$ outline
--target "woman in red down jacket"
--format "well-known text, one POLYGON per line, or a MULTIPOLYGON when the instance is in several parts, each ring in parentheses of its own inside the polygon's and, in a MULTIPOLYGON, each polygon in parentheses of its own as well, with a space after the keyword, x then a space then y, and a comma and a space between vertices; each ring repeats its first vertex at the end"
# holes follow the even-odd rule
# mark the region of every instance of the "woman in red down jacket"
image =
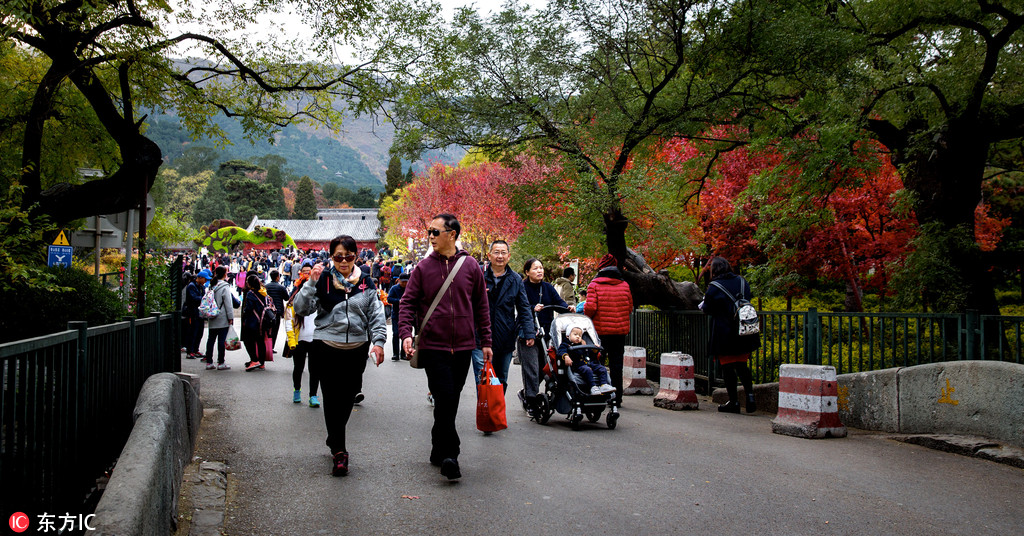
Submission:
POLYGON ((607 253, 599 262, 597 275, 587 288, 587 297, 584 307, 584 314, 592 319, 608 360, 608 367, 613 385, 616 389, 616 399, 621 406, 623 380, 622 372, 625 341, 630 329, 630 315, 633 309, 632 295, 629 286, 623 279, 623 274, 617 266, 617 261, 613 255, 607 253))

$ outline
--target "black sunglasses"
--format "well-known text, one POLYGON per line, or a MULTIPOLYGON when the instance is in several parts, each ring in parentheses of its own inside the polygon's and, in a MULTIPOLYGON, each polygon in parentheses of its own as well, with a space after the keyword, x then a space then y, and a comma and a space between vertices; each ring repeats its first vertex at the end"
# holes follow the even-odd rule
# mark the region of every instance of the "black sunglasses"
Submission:
POLYGON ((344 255, 339 253, 332 256, 332 259, 337 262, 343 262, 341 261, 352 262, 357 258, 355 254, 344 255))
POLYGON ((442 232, 449 232, 452 230, 448 229, 447 229, 443 231, 431 228, 426 231, 429 237, 430 236, 437 237, 438 235, 439 237, 442 232))

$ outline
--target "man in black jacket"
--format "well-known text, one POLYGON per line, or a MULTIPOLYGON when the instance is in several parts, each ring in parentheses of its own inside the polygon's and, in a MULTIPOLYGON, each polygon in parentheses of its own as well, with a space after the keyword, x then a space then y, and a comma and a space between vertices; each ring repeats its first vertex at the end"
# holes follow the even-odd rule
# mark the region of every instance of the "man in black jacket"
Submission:
POLYGON ((270 273, 271 282, 267 283, 265 286, 267 294, 272 300, 277 312, 272 327, 271 336, 273 341, 273 345, 276 349, 276 341, 284 311, 284 304, 289 298, 287 289, 279 283, 280 273, 274 268, 270 273))
MULTIPOLYGON (((507 390, 507 376, 517 338, 521 336, 532 346, 535 335, 535 330, 532 313, 526 296, 524 283, 520 275, 506 268, 511 256, 508 244, 502 240, 497 240, 491 244, 488 256, 490 264, 485 270, 484 274, 489 302, 492 334, 493 364, 497 376, 507 390)), ((478 349, 472 352, 475 377, 478 382, 484 365, 483 354, 478 341, 478 349)))

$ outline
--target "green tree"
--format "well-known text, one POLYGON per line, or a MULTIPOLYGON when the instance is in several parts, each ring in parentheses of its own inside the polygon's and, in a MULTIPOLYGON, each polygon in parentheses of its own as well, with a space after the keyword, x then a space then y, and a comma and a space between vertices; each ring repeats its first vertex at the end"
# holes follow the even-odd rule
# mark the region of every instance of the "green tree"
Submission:
POLYGON ((385 191, 381 193, 378 201, 378 205, 382 203, 385 198, 394 194, 395 190, 403 187, 411 182, 411 167, 410 170, 410 175, 403 174, 401 160, 398 155, 392 155, 385 173, 386 180, 385 185, 385 191))
MULTIPOLYGON (((975 309, 998 315, 990 265, 1020 266, 1023 258, 1000 249, 990 253, 980 251, 975 240, 975 215, 986 178, 1020 169, 1024 154, 1024 88, 1021 84, 1024 56, 1018 52, 1024 44, 1024 6, 1019 3, 951 0, 893 0, 838 2, 743 2, 735 10, 737 21, 756 20, 760 30, 750 35, 748 55, 774 78, 753 89, 743 116, 763 138, 785 135, 791 154, 805 166, 800 181, 794 185, 791 207, 798 210, 806 194, 826 194, 836 185, 829 178, 859 159, 860 139, 872 138, 885 145, 901 174, 923 232, 917 261, 908 265, 907 290, 938 307, 952 310, 975 309)), ((767 177, 753 188, 766 188, 778 183, 767 177)))
POLYGON ((95 214, 122 212, 135 205, 150 188, 163 161, 159 147, 145 135, 145 110, 175 109, 191 136, 222 134, 212 118, 217 113, 240 118, 249 139, 265 138, 288 123, 309 122, 337 127, 343 115, 377 111, 394 90, 386 60, 406 65, 415 51, 407 37, 426 31, 438 7, 421 8, 401 0, 304 3, 261 2, 256 4, 219 2, 214 6, 193 0, 174 3, 103 0, 27 0, 5 3, 0 22, 4 60, 12 54, 35 75, 17 77, 22 87, 14 97, 6 93, 2 122, 18 125, 9 138, 15 140, 15 178, 25 189, 21 205, 64 222, 95 214), (301 15, 311 26, 303 39, 290 39, 275 32, 256 32, 248 26, 259 17, 286 11, 301 15), (361 63, 355 66, 299 59, 332 57, 337 44, 354 47, 361 63), (84 160, 108 170, 103 178, 84 182, 68 171, 84 160), (77 137, 53 136, 66 128, 64 120, 80 118, 89 126, 77 137), (168 33, 172 28, 197 24, 210 29, 209 33, 168 33), (194 50, 203 60, 184 63, 175 59, 184 50, 194 50), (65 159, 72 147, 84 147, 93 146, 82 158, 65 159), (299 93, 303 104, 294 106, 299 93))
POLYGON ((352 196, 349 204, 354 208, 373 208, 377 207, 379 203, 378 198, 370 187, 360 187, 352 196))
POLYGON ((322 187, 321 191, 325 199, 332 201, 336 201, 339 187, 336 183, 325 183, 322 187))
POLYGON ((295 207, 292 215, 293 219, 306 220, 316 219, 317 207, 312 180, 307 176, 303 176, 300 180, 295 195, 295 207))
POLYGON ((221 177, 214 175, 210 179, 204 192, 201 198, 196 202, 193 213, 193 221, 198 225, 205 225, 214 220, 223 218, 230 219, 231 211, 226 199, 226 193, 223 186, 221 177))
POLYGON ((188 215, 190 222, 196 227, 209 223, 209 219, 196 221, 191 218, 197 204, 203 197, 209 183, 214 175, 214 171, 207 169, 194 175, 175 177, 177 172, 172 169, 162 169, 158 177, 164 177, 167 192, 165 201, 163 205, 167 213, 188 215))
MULTIPOLYGON (((603 248, 625 263, 626 275, 637 304, 695 307, 701 295, 691 283, 676 283, 651 271, 642 259, 628 251, 626 234, 630 217, 622 202, 629 182, 642 183, 642 177, 628 177, 631 162, 656 148, 658 141, 675 135, 698 135, 707 119, 729 115, 752 71, 742 58, 711 54, 722 47, 729 2, 648 0, 580 1, 551 1, 543 11, 531 11, 514 1, 506 4, 503 11, 485 19, 469 9, 458 12, 453 29, 431 44, 429 57, 416 82, 396 107, 399 147, 415 149, 457 145, 477 147, 497 156, 528 152, 558 155, 563 177, 556 181, 534 189, 521 206, 543 206, 553 196, 577 198, 569 220, 559 222, 562 229, 597 229, 604 234, 604 244, 573 244, 570 235, 565 245, 581 256, 592 257, 603 248)), ((536 217, 550 218, 549 212, 535 212, 536 217)))
POLYGON ((192 145, 188 145, 181 155, 174 157, 171 161, 170 167, 174 168, 183 176, 195 175, 204 171, 214 171, 217 167, 217 162, 221 157, 221 152, 211 147, 192 145))

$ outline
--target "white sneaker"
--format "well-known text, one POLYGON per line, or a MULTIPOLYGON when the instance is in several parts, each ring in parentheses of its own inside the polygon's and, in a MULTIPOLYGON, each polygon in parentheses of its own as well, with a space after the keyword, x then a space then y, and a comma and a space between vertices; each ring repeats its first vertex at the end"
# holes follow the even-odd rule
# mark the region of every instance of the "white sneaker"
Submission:
POLYGON ((597 386, 593 386, 590 391, 590 394, 594 396, 600 395, 603 393, 602 392, 601 388, 597 386))
POLYGON ((604 384, 599 387, 600 391, 601 394, 605 394, 609 393, 614 392, 616 391, 615 387, 609 384, 604 384))

